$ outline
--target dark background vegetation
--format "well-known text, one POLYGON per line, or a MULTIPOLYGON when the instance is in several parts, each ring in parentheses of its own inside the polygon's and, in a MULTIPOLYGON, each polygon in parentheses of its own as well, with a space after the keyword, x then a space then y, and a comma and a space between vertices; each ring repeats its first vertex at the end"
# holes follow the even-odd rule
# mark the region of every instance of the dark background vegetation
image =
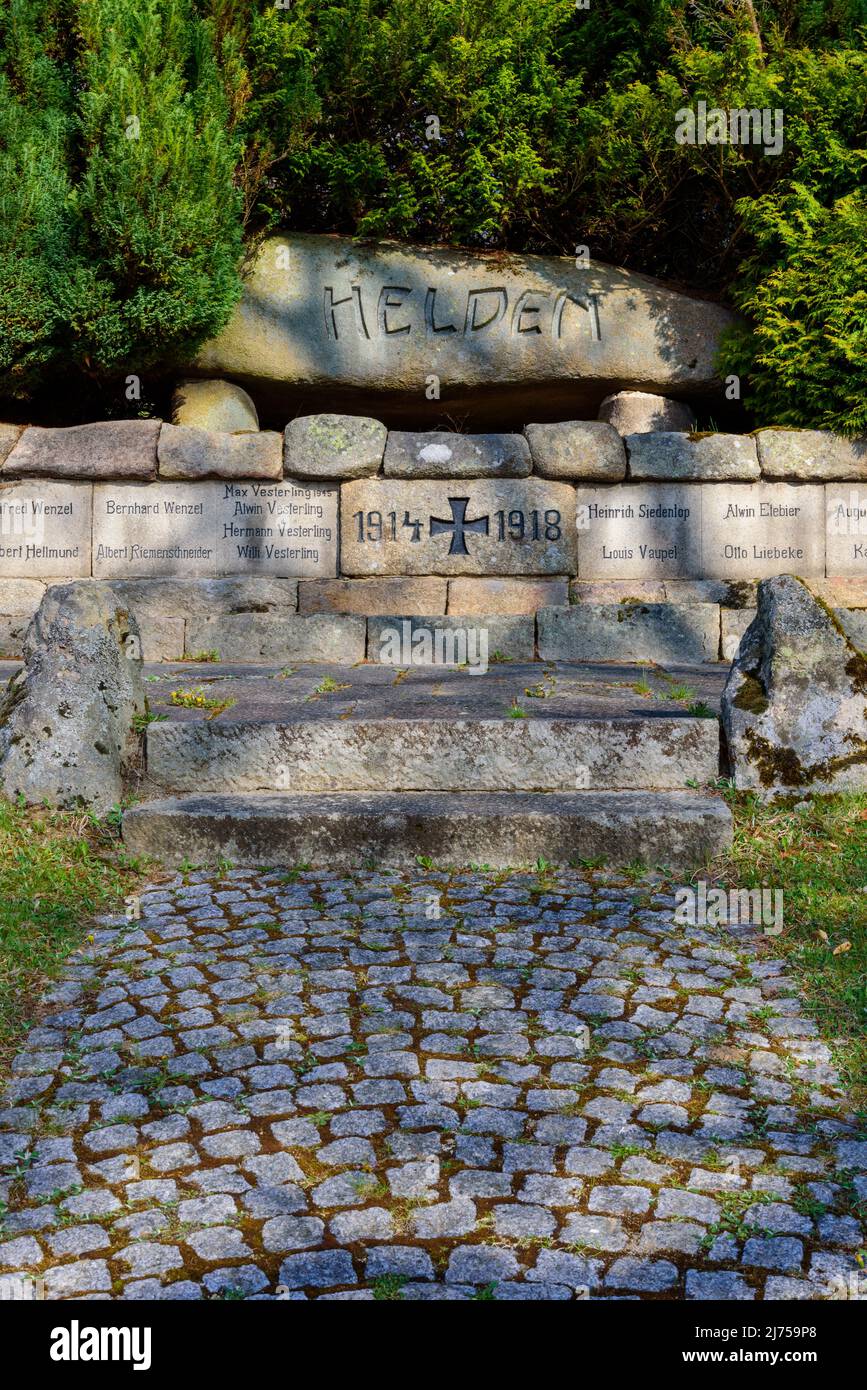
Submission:
POLYGON ((740 375, 753 422, 821 426, 856 435, 867 428, 867 0, 592 0, 586 11, 567 0, 80 0, 5 0, 0 11, 0 396, 7 416, 78 412, 81 418, 149 411, 172 372, 225 323, 239 295, 242 263, 270 227, 569 255, 586 243, 593 255, 732 303, 746 315, 747 328, 728 342, 720 368, 740 375), (677 145, 674 113, 703 99, 711 106, 783 109, 786 146, 776 159, 753 147, 677 145), (141 403, 125 399, 124 379, 134 372, 144 383, 141 403), (440 122, 440 139, 428 138, 431 114, 440 122))

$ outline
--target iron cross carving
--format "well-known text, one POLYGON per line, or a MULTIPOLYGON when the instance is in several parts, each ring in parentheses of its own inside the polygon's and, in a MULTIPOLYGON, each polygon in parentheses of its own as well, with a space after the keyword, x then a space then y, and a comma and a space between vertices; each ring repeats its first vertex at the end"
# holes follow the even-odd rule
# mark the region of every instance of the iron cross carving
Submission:
POLYGON ((474 532, 487 535, 489 531, 489 515, 466 521, 466 512, 470 499, 466 497, 450 497, 448 500, 452 515, 450 520, 439 519, 430 517, 429 525, 431 537, 447 532, 452 532, 448 555, 469 555, 465 537, 467 532, 474 532))

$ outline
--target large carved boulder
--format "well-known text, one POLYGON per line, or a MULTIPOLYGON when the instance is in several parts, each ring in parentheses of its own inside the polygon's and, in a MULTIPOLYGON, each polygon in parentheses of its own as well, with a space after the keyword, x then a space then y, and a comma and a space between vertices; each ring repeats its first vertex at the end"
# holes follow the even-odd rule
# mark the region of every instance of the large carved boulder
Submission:
POLYGON ((0 787, 10 797, 23 795, 28 804, 46 803, 68 809, 88 806, 102 815, 122 799, 124 774, 136 751, 138 741, 133 726, 134 715, 144 712, 140 641, 136 621, 107 585, 94 580, 49 587, 29 628, 24 642, 24 669, 12 680, 0 706, 0 787))
POLYGON ((567 258, 362 243, 335 236, 288 235, 265 240, 248 276, 243 297, 225 330, 202 348, 193 369, 201 376, 225 376, 246 386, 273 415, 342 411, 375 415, 393 426, 403 421, 415 429, 425 417, 451 417, 459 410, 478 427, 501 430, 529 420, 572 419, 595 412, 604 396, 628 388, 691 397, 721 389, 715 359, 721 333, 734 319, 724 307, 680 293, 655 280, 597 262, 579 266, 567 258))
POLYGON ((774 797, 796 793, 867 789, 867 657, 849 639, 832 611, 810 593, 804 583, 791 575, 764 580, 758 587, 758 614, 742 638, 723 694, 722 716, 736 787, 753 789, 774 797))

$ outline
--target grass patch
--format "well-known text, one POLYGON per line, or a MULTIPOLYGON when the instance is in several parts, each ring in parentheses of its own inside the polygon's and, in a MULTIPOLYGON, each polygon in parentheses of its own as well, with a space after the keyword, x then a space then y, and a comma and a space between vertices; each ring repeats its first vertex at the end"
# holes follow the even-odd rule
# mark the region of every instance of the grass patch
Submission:
POLYGON ((834 1043, 835 1059, 861 1106, 867 1106, 867 897, 867 794, 817 797, 801 803, 774 804, 762 802, 755 794, 725 792, 736 822, 731 853, 713 865, 707 880, 730 887, 782 889, 783 895, 783 933, 766 939, 773 955, 786 958, 824 1038, 834 1043))
POLYGON ((113 815, 102 821, 84 812, 78 814, 29 808, 0 799, 0 1069, 5 1070, 20 1038, 40 1017, 46 982, 56 976, 69 954, 86 940, 92 915, 118 909, 124 898, 142 884, 145 866, 124 853, 119 833, 119 816, 113 815))

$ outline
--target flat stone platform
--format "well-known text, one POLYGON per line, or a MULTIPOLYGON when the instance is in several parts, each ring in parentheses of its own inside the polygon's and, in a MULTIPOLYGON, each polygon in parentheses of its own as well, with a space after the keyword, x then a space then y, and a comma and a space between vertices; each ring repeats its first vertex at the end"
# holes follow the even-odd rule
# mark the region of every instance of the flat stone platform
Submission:
POLYGON ((407 669, 373 664, 306 663, 285 667, 259 664, 171 663, 144 666, 150 709, 180 723, 205 721, 209 712, 171 705, 172 691, 202 686, 209 699, 237 701, 218 716, 219 723, 286 720, 299 721, 387 719, 503 719, 516 701, 528 719, 622 719, 687 718, 689 705, 703 702, 716 714, 729 666, 725 664, 654 666, 612 663, 508 663, 492 664, 484 674, 472 674, 467 668, 418 666, 407 669))

